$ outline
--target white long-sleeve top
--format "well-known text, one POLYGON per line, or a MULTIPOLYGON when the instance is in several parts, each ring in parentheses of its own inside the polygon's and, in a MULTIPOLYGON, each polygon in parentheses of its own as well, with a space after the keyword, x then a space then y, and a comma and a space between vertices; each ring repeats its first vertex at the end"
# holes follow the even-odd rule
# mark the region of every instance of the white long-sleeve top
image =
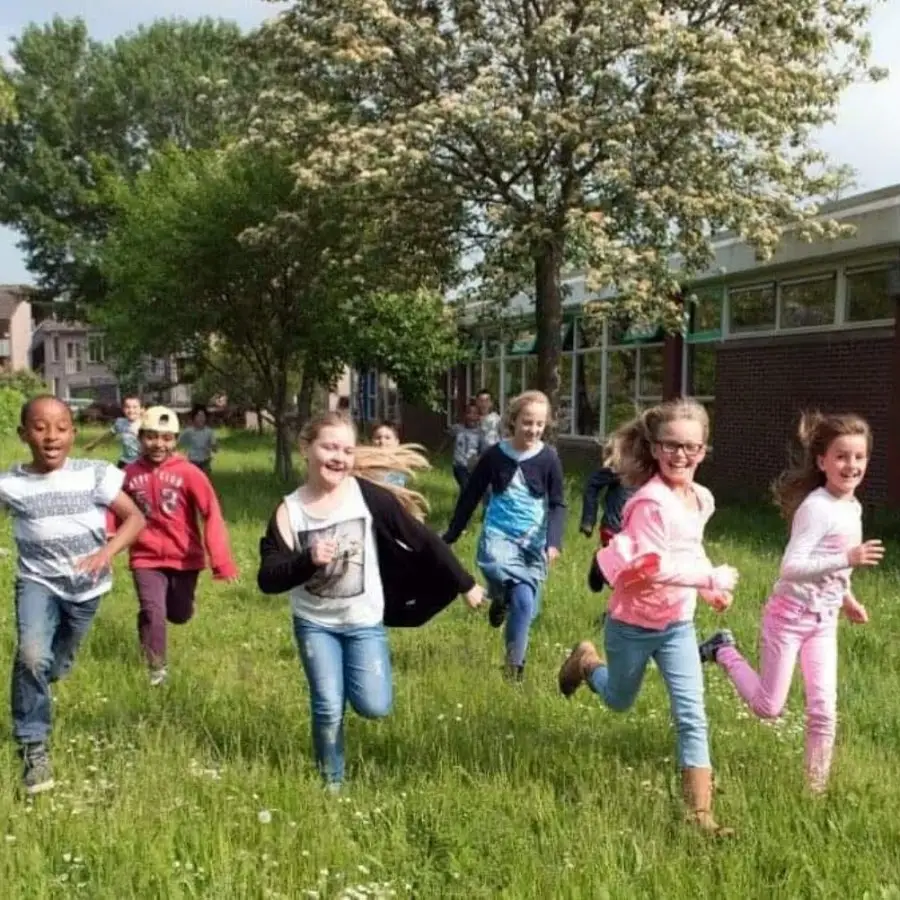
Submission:
POLYGON ((849 593, 852 569, 849 562, 849 551, 862 542, 862 511, 860 503, 854 498, 838 499, 822 487, 811 492, 796 511, 792 523, 790 539, 782 560, 779 578, 774 589, 774 595, 793 599, 803 603, 816 612, 840 606, 845 595, 849 593))

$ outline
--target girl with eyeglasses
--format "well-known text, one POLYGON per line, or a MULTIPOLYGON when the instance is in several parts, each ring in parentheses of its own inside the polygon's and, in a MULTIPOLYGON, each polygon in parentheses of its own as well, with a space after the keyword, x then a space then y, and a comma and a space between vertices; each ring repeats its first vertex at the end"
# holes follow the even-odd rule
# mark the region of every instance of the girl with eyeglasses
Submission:
POLYGON ((703 832, 726 834, 712 816, 712 779, 702 673, 693 619, 698 595, 719 612, 729 608, 739 573, 729 565, 713 566, 703 547, 704 528, 715 510, 712 493, 694 481, 697 468, 704 459, 709 428, 708 415, 702 406, 690 400, 676 400, 652 407, 614 433, 607 448, 607 463, 627 486, 638 488, 624 508, 622 531, 597 553, 597 564, 612 589, 604 625, 605 661, 591 642, 583 640, 573 650, 559 672, 559 688, 568 697, 584 682, 614 711, 626 711, 635 703, 649 659, 653 658, 667 686, 677 733, 677 746, 684 798, 691 819, 703 832))

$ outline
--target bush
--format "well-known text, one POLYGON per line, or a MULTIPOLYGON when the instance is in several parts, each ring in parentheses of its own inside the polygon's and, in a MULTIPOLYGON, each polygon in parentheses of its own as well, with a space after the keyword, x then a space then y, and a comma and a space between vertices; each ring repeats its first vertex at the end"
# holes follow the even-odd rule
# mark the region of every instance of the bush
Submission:
POLYGON ((38 395, 50 393, 49 388, 37 373, 30 370, 6 371, 0 372, 0 389, 11 389, 17 391, 27 399, 38 395))
POLYGON ((18 426, 21 407, 27 398, 23 392, 15 388, 0 384, 0 434, 12 434, 18 426))

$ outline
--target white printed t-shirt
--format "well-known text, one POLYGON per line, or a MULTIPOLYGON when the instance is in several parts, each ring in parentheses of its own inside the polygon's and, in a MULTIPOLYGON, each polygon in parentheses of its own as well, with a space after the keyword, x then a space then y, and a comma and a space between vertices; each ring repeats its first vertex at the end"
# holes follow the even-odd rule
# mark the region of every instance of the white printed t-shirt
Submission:
POLYGON ((17 578, 42 584, 62 600, 83 602, 108 592, 112 585, 111 571, 107 569, 97 577, 76 572, 74 564, 106 546, 106 510, 122 489, 124 472, 105 462, 69 458, 60 469, 44 474, 32 473, 19 463, 0 476, 0 505, 9 509, 14 521, 14 533, 18 554, 17 578))
POLYGON ((293 589, 290 593, 293 615, 325 627, 376 626, 384 620, 384 592, 379 568, 371 515, 356 479, 352 479, 345 502, 325 518, 311 517, 301 502, 297 490, 284 498, 292 533, 294 548, 302 552, 309 550, 314 542, 320 540, 336 540, 338 545, 337 553, 329 565, 321 568, 304 584, 293 589))

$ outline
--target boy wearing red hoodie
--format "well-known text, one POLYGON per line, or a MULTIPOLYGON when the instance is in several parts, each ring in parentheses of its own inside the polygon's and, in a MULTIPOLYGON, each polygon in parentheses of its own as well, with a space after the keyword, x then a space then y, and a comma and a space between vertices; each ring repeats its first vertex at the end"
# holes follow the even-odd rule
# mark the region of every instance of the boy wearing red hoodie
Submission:
POLYGON ((149 665, 151 685, 160 685, 166 680, 166 623, 184 624, 193 617, 197 581, 208 557, 214 578, 231 581, 237 579, 238 571, 231 555, 226 527, 214 489, 204 472, 176 452, 179 424, 176 412, 158 405, 143 412, 138 435, 142 456, 126 468, 124 489, 145 515, 146 526, 130 549, 130 564, 139 601, 138 630, 142 650, 149 665), (204 523, 201 537, 198 514, 204 523))

